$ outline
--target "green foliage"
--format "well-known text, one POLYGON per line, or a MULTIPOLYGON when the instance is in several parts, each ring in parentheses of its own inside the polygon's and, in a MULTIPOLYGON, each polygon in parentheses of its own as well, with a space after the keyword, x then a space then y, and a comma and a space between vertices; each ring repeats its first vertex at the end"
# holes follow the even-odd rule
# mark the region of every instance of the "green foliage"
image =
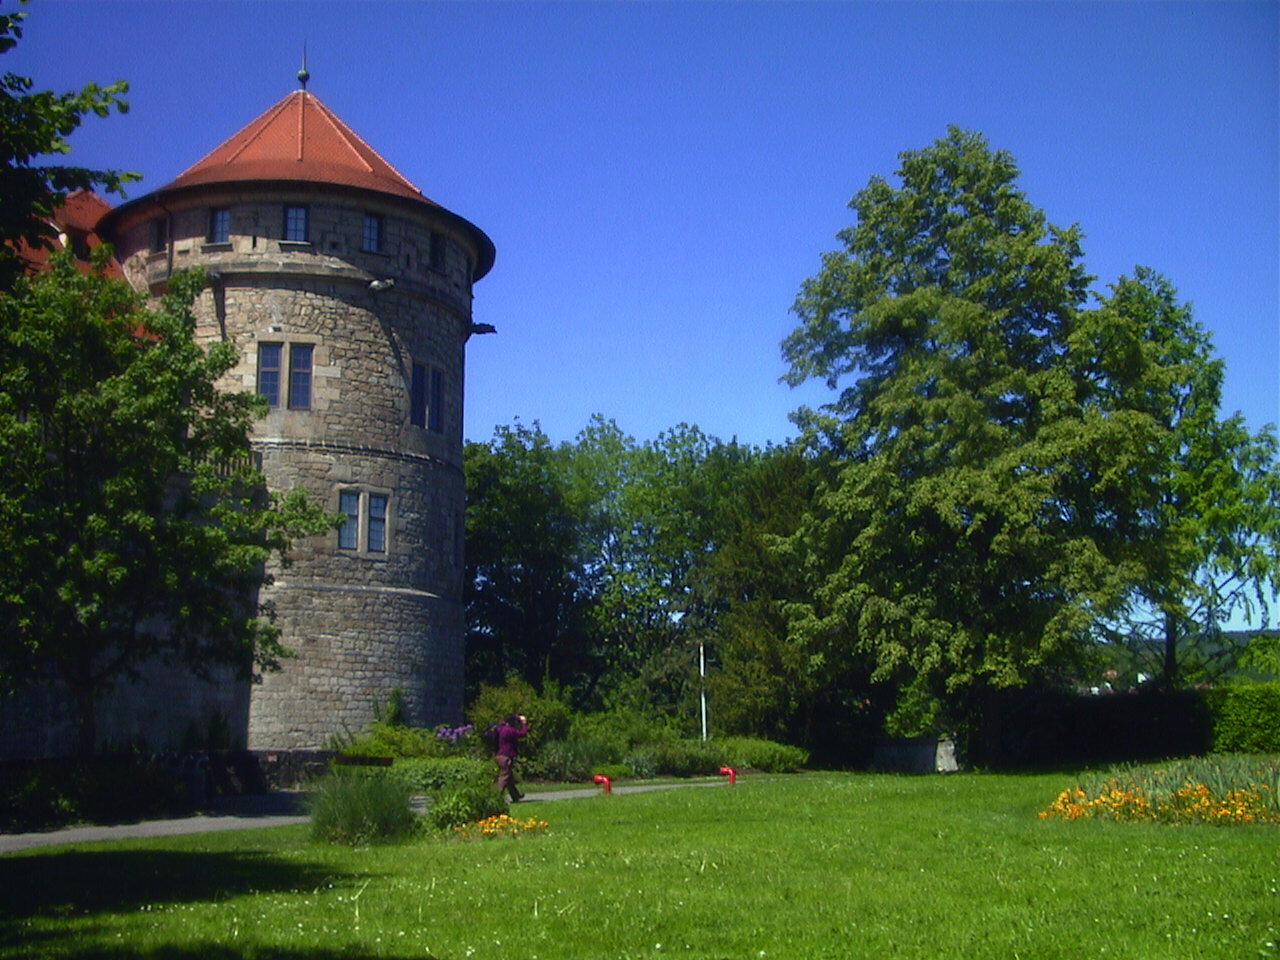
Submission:
POLYGON ((536 753, 542 744, 562 738, 567 734, 572 718, 572 708, 552 685, 540 695, 527 680, 512 675, 503 685, 483 684, 467 711, 467 718, 477 730, 483 730, 508 714, 524 715, 529 722, 529 735, 521 742, 521 755, 530 756, 536 753))
POLYGON ((620 754, 637 745, 670 741, 680 737, 680 724, 671 716, 655 715, 636 710, 613 709, 580 714, 573 718, 569 739, 600 745, 600 751, 620 754))
POLYGON ((541 746, 536 756, 525 762, 524 775, 532 779, 569 782, 588 780, 596 766, 618 762, 619 755, 616 747, 604 741, 583 739, 549 741, 541 746))
POLYGON ((291 540, 321 532, 336 522, 297 491, 271 495, 250 453, 249 426, 262 409, 260 397, 221 392, 216 382, 237 361, 234 345, 221 341, 206 347, 196 342, 192 301, 205 282, 200 275, 176 274, 158 309, 150 309, 121 281, 77 270, 69 254, 58 254, 45 273, 18 282, 12 296, 0 297, 0 521, 0 528, 14 532, 0 577, 0 682, 52 676, 62 683, 78 709, 82 754, 95 748, 94 700, 105 687, 154 657, 186 661, 198 674, 219 663, 244 675, 276 667, 284 652, 268 609, 250 601, 269 579, 264 566, 272 555, 286 561, 291 540))
POLYGON ((836 392, 829 405, 796 414, 811 447, 831 462, 808 511, 779 550, 805 578, 796 600, 781 606, 787 640, 816 659, 870 667, 863 680, 890 685, 917 699, 913 717, 946 724, 975 717, 998 690, 1034 683, 1066 685, 1089 656, 1096 633, 1144 605, 1172 624, 1171 646, 1185 629, 1193 599, 1234 600, 1193 587, 1202 572, 1274 587, 1277 505, 1274 438, 1244 434, 1239 420, 1216 420, 1221 370, 1204 333, 1164 279, 1141 267, 1091 309, 1078 228, 1053 227, 1017 186, 1018 170, 1008 153, 991 150, 980 135, 952 128, 943 140, 901 155, 898 187, 876 176, 852 201, 858 223, 840 233, 843 248, 826 256, 819 274, 804 283, 794 309, 801 323, 783 344, 793 385, 816 378, 836 392))
POLYGON ((495 778, 495 769, 493 760, 462 756, 448 757, 425 757, 401 760, 394 763, 391 769, 392 775, 399 779, 413 794, 435 796, 459 787, 486 785, 492 791, 495 778))
POLYGON ((682 425, 643 445, 623 433, 615 423, 596 416, 573 442, 553 446, 538 427, 499 428, 490 444, 468 444, 464 454, 469 489, 467 599, 469 624, 469 684, 499 685, 512 672, 531 683, 555 683, 581 706, 611 705, 687 715, 696 695, 696 641, 708 633, 724 600, 697 570, 722 537, 724 514, 739 476, 756 452, 704 436, 696 427, 682 425))
POLYGON ((532 682, 547 676, 570 685, 582 685, 592 671, 590 639, 586 636, 584 569, 587 559, 581 552, 580 518, 569 501, 563 475, 563 456, 535 424, 531 429, 518 425, 496 428, 493 440, 487 444, 468 442, 463 449, 467 484, 465 605, 467 609, 469 695, 473 697, 480 683, 500 686, 512 672, 532 682))
POLYGON ((703 776, 716 774, 723 763, 722 752, 714 741, 677 740, 646 746, 646 751, 652 758, 655 774, 661 776, 703 776))
MULTIPOLYGON (((123 80, 105 87, 92 82, 77 92, 33 91, 32 79, 6 72, 0 79, 0 195, 5 199, 0 208, 0 291, 8 291, 26 268, 22 249, 49 247, 57 232, 51 217, 70 191, 98 187, 118 193, 124 183, 138 179, 138 174, 41 163, 45 158, 71 151, 67 140, 89 113, 104 118, 113 110, 124 114, 129 108, 122 96, 129 88, 123 80)), ((12 49, 23 36, 23 12, 0 14, 0 55, 12 49)))
POLYGON ((711 742, 719 753, 722 765, 730 766, 740 771, 749 770, 767 773, 789 773, 798 771, 808 760, 808 752, 800 748, 757 738, 737 737, 720 737, 711 742))
POLYGON ((1262 754, 1269 753, 1280 753, 1280 682, 1241 684, 1217 688, 1206 692, 1206 697, 1213 719, 1213 747, 1214 751, 1262 754))
POLYGON ((492 760, 464 756, 399 759, 388 774, 412 794, 427 797, 427 821, 438 828, 443 829, 506 812, 507 804, 495 787, 495 768, 492 760))
POLYGON ((443 830, 508 812, 508 807, 503 797, 497 793, 492 784, 482 786, 472 785, 456 787, 441 793, 430 800, 427 812, 428 820, 437 828, 443 830))
POLYGON ((73 761, 57 760, 7 763, 0 778, 0 831, 15 832, 52 828, 80 822, 111 823, 169 816, 190 811, 192 800, 181 782, 170 773, 135 755, 129 754, 73 761))
POLYGON ((445 756, 449 751, 431 732, 391 722, 377 721, 343 748, 342 752, 351 756, 404 758, 445 756))
POLYGON ((336 768, 311 787, 308 800, 312 834, 315 839, 352 846, 393 841, 405 838, 417 830, 418 820, 411 808, 408 788, 402 780, 381 770, 336 768))

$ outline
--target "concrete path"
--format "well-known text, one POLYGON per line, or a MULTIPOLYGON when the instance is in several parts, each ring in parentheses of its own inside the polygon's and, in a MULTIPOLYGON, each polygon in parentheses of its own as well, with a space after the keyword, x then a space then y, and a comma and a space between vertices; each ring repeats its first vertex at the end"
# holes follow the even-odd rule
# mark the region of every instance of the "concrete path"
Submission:
MULTIPOLYGON (((274 827, 304 823, 310 818, 302 812, 303 794, 296 792, 283 791, 262 795, 221 798, 208 813, 186 817, 107 826, 76 826, 47 831, 16 834, 0 834, 0 854, 50 846, 116 840, 139 837, 155 837, 274 827)), ((514 812, 545 802, 585 798, 602 795, 599 787, 530 791, 520 803, 511 805, 514 812)), ((712 787, 725 785, 725 781, 697 781, 688 783, 613 785, 612 794, 626 794, 687 787, 712 787)))

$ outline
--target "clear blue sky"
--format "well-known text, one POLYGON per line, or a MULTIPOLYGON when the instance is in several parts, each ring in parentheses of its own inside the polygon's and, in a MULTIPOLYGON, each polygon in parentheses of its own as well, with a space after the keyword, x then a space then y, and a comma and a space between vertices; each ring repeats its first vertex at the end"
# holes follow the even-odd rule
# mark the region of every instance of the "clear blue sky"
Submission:
POLYGON ((0 65, 57 91, 126 78, 132 85, 129 116, 90 120, 72 139, 75 161, 143 172, 131 195, 160 187, 297 85, 294 77, 306 42, 314 92, 431 198, 482 227, 497 244, 497 266, 476 288, 476 319, 499 329, 469 345, 466 436, 486 441, 496 424, 539 421, 554 440, 570 439, 599 412, 642 441, 684 421, 720 438, 762 443, 793 436, 788 412, 825 399, 820 387, 782 387, 779 343, 791 329, 794 294, 853 216, 845 205, 873 174, 892 175, 900 151, 926 146, 954 124, 979 131, 1018 159, 1028 197, 1058 223, 1082 225, 1086 263, 1102 285, 1142 263, 1165 273, 1195 309, 1227 363, 1225 409, 1243 411, 1254 428, 1280 420, 1280 237, 1278 11, 1277 3, 761 3, 61 2, 34 0, 23 41, 0 65))

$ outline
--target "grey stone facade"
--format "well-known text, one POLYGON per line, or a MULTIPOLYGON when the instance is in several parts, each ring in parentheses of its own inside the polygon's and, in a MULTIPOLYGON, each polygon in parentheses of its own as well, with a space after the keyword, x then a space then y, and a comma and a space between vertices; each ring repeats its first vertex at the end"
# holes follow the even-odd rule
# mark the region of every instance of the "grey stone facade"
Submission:
MULTIPOLYGON (((347 186, 263 181, 208 184, 155 193, 114 210, 104 221, 127 279, 140 290, 161 294, 174 270, 200 266, 211 280, 196 306, 200 339, 228 338, 241 357, 223 386, 232 391, 278 392, 279 402, 255 428, 254 444, 273 490, 301 487, 330 511, 355 510, 344 537, 335 532, 298 543, 263 598, 274 607, 284 644, 296 654, 256 684, 201 681, 177 671, 122 686, 102 707, 102 739, 144 741, 152 750, 178 746, 184 731, 214 722, 230 725, 233 745, 262 750, 319 748, 366 725, 395 688, 401 690, 412 722, 422 726, 459 720, 463 705, 463 518, 462 427, 465 345, 472 332, 471 285, 492 261, 492 246, 478 229, 433 203, 347 186), (283 240, 287 206, 306 208, 307 241, 283 240), (226 239, 210 228, 215 209, 228 225, 226 239), (310 354, 307 370, 290 370, 290 358, 310 354), (308 394, 304 407, 291 401, 304 386, 308 394)), ((62 753, 75 736, 59 703, 40 694, 21 705, 0 703, 0 757, 62 753), (35 725, 43 742, 21 744, 35 725)))

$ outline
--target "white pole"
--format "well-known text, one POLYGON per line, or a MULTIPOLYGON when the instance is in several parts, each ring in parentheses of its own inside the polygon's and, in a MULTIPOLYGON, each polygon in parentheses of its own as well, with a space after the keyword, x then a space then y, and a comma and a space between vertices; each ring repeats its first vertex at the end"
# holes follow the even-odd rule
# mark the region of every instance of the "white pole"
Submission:
POLYGON ((707 705, 705 683, 706 672, 704 643, 700 642, 699 647, 699 665, 701 682, 700 685, 701 715, 701 739, 705 742, 708 738, 707 713, 707 705))

